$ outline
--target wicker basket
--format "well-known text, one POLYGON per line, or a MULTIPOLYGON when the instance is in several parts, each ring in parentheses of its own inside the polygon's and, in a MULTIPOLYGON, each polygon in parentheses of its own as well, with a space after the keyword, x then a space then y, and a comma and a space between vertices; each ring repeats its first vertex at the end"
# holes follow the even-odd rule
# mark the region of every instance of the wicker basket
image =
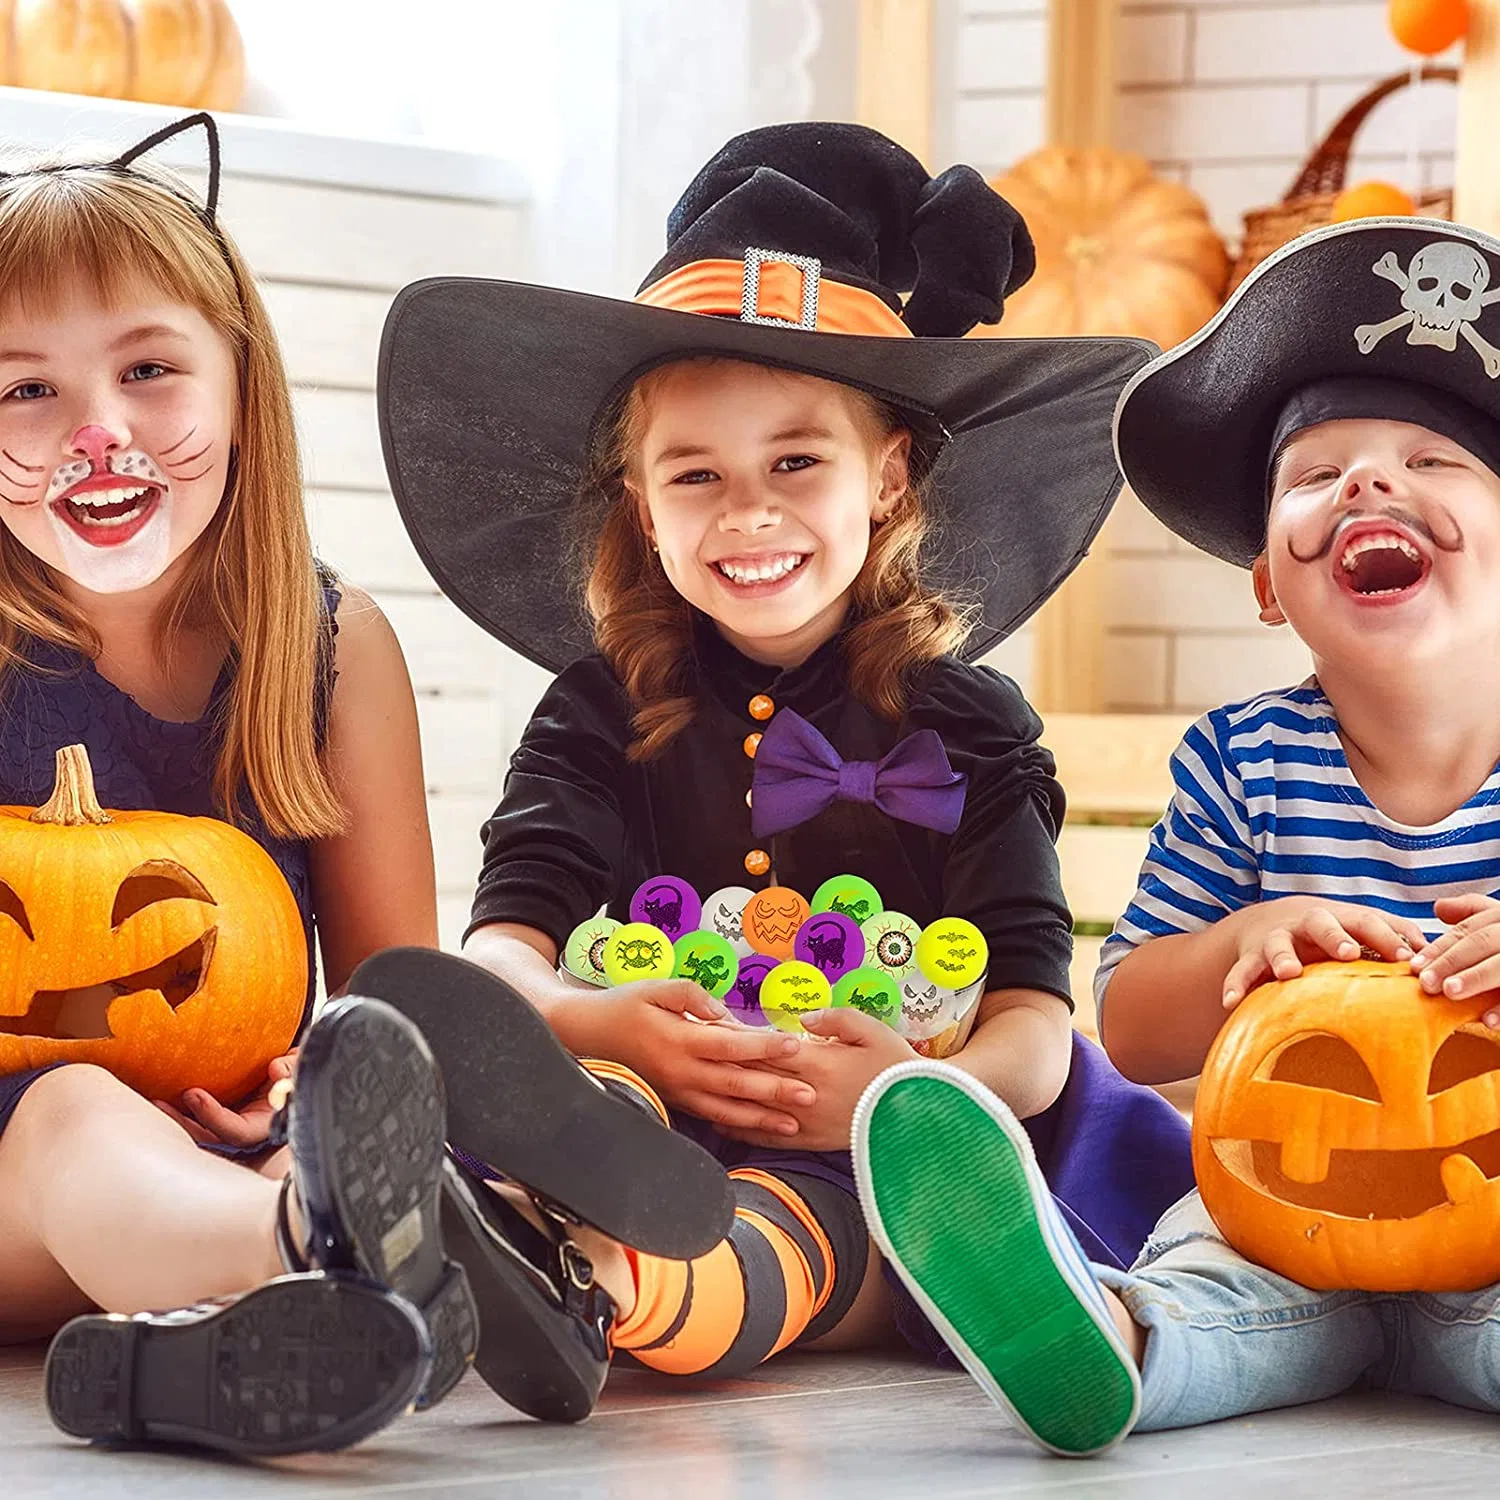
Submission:
MULTIPOLYGON (((1387 97, 1411 84, 1413 74, 1401 73, 1378 83, 1346 110, 1319 144, 1279 205, 1249 210, 1244 217, 1245 231, 1241 250, 1232 270, 1228 291, 1232 292, 1256 265, 1295 236, 1330 222, 1332 205, 1344 186, 1353 142, 1366 117, 1387 97)), ((1452 218, 1452 189, 1426 191, 1418 200, 1418 211, 1427 217, 1452 218)), ((1421 80, 1457 82, 1459 70, 1443 66, 1428 66, 1420 69, 1421 80)))

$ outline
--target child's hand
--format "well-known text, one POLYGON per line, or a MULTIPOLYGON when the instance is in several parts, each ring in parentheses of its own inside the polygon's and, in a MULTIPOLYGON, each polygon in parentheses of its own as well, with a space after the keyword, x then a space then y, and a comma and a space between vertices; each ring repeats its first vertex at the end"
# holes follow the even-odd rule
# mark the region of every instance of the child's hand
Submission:
POLYGON ((791 1106, 808 1107, 816 1101, 811 1087, 777 1071, 804 1049, 800 1038, 768 1028, 748 1027, 729 1018, 728 1010, 697 983, 680 980, 634 982, 579 998, 568 1028, 568 1043, 580 1057, 595 1056, 625 1064, 651 1084, 668 1106, 684 1110, 721 1127, 767 1132, 782 1142, 798 1133, 798 1120, 789 1111, 791 1106))
MULTIPOLYGON (((1500 901, 1480 893, 1441 899, 1435 903, 1435 916, 1451 929, 1417 951, 1411 962, 1425 992, 1457 1000, 1500 988, 1500 901)), ((1483 1023, 1492 1028, 1500 1028, 1500 1005, 1485 1014, 1483 1023)))
POLYGON ((205 1090, 189 1089, 179 1098, 180 1109, 162 1100, 154 1100, 155 1105, 179 1123, 196 1142, 246 1147, 262 1144, 267 1140, 274 1108, 269 1096, 277 1084, 292 1078, 297 1054, 295 1050, 271 1060, 265 1082, 255 1095, 237 1110, 228 1109, 205 1090))
POLYGON ((1416 923, 1366 907, 1299 896, 1272 899, 1241 910, 1231 919, 1236 925, 1236 958, 1223 982, 1224 1009, 1232 1009, 1256 986, 1270 980, 1286 980, 1299 977, 1305 963, 1330 960, 1353 961, 1367 948, 1389 962, 1409 959, 1424 946, 1425 938, 1416 923))
POLYGON ((752 1144, 772 1147, 794 1145, 797 1150, 828 1151, 849 1149, 853 1114, 860 1098, 873 1079, 890 1067, 918 1056, 914 1049, 890 1027, 852 1007, 810 1012, 802 1017, 803 1025, 816 1036, 833 1039, 827 1045, 815 1043, 802 1047, 793 1057, 773 1064, 778 1072, 811 1086, 817 1096, 811 1105, 790 1107, 800 1127, 793 1142, 754 1130, 728 1129, 724 1133, 752 1144))

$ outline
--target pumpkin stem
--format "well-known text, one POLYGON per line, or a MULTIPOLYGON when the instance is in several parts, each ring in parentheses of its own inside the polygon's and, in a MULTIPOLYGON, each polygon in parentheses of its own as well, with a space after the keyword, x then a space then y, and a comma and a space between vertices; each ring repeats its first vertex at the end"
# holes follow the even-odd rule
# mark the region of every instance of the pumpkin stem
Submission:
POLYGON ((1093 265, 1101 256, 1104 250, 1104 242, 1100 236, 1081 233, 1074 233, 1065 244, 1064 253, 1079 270, 1092 269, 1093 265))
POLYGON ((32 822, 65 826, 82 826, 88 824, 106 824, 112 821, 97 801, 91 766, 85 746, 77 744, 61 748, 56 753, 56 784, 50 800, 31 815, 32 822))

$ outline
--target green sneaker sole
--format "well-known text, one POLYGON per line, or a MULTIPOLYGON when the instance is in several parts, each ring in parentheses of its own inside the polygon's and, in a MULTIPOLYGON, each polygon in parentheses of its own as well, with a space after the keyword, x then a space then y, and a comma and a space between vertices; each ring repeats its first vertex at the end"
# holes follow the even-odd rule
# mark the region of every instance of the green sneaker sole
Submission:
POLYGON ((1127 1435, 1139 1411, 1140 1378, 1100 1295, 1092 1273, 1057 1212, 1023 1129, 1003 1104, 966 1075, 937 1063, 904 1064, 876 1081, 861 1103, 854 1125, 854 1156, 861 1199, 872 1236, 972 1377, 1039 1443, 1062 1456, 1085 1456, 1101 1452, 1127 1435))

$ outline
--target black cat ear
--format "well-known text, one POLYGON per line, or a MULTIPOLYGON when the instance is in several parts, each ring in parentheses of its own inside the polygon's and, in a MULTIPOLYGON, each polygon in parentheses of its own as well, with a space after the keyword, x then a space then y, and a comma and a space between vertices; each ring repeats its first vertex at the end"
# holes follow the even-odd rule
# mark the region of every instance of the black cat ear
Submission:
POLYGON ((201 208, 204 219, 211 228, 216 226, 220 179, 220 141, 216 123, 209 113, 200 111, 163 127, 129 148, 109 164, 113 168, 126 169, 144 155, 167 141, 187 132, 201 127, 205 133, 208 159, 208 181, 205 201, 201 208))

